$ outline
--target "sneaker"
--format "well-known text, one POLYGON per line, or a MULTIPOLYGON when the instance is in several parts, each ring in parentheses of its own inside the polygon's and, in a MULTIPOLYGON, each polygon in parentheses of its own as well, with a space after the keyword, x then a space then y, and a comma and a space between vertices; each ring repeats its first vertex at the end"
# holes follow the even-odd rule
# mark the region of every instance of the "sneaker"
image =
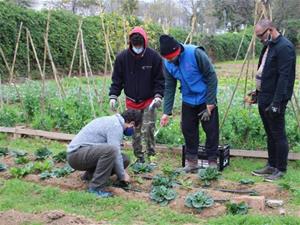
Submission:
POLYGON ((276 171, 270 175, 266 177, 265 177, 264 181, 271 182, 273 182, 283 177, 285 173, 277 169, 276 170, 276 171))
POLYGON ((255 176, 267 176, 273 174, 276 170, 276 168, 269 166, 268 166, 264 167, 264 168, 252 171, 251 174, 255 176))
POLYGON ((96 189, 90 188, 89 187, 88 192, 96 195, 99 197, 104 198, 113 197, 113 193, 99 189, 98 190, 96 189))
POLYGON ((189 159, 185 162, 187 162, 185 167, 182 170, 186 173, 197 173, 200 168, 200 166, 198 164, 198 159, 189 159))
POLYGON ((218 169, 218 167, 217 160, 208 160, 209 167, 212 168, 218 169))

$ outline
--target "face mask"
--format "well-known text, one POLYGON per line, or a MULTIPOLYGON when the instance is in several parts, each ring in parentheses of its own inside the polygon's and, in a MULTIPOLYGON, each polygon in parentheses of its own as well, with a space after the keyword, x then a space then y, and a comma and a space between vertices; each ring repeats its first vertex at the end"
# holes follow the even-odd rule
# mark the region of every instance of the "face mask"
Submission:
POLYGON ((137 48, 133 46, 132 45, 132 50, 137 54, 141 54, 143 52, 144 48, 143 47, 137 48))
POLYGON ((179 56, 177 56, 173 59, 168 61, 169 63, 173 63, 173 64, 177 65, 178 63, 179 56))
POLYGON ((132 136, 134 133, 134 127, 129 127, 125 128, 125 129, 123 133, 125 136, 132 136))

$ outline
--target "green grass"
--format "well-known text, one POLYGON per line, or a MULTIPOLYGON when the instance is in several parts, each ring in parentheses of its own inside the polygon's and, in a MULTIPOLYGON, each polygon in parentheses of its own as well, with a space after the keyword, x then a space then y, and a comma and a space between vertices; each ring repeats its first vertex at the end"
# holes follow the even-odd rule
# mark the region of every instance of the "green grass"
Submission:
POLYGON ((144 222, 147 224, 172 224, 195 223, 200 223, 201 221, 194 216, 190 215, 177 213, 167 208, 161 207, 141 201, 133 200, 128 200, 121 197, 116 197, 108 199, 103 199, 97 198, 93 195, 82 191, 62 191, 57 188, 49 187, 43 187, 39 185, 30 183, 14 179, 16 180, 0 180, 2 184, 0 190, 0 196, 1 200, 0 205, 0 211, 4 211, 12 209, 30 213, 36 213, 56 209, 63 210, 68 213, 72 213, 85 216, 100 221, 108 221, 114 224, 122 224, 122 225, 135 223, 139 224, 138 220, 144 222))

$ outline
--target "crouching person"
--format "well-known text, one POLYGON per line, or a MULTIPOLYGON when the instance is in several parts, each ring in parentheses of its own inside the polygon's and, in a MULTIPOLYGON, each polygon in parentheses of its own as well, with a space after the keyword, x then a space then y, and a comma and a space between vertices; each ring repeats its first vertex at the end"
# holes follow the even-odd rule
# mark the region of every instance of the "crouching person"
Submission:
POLYGON ((120 148, 123 137, 123 134, 130 137, 134 132, 134 128, 140 124, 142 116, 141 113, 135 110, 128 110, 123 113, 94 119, 84 127, 80 131, 74 138, 68 146, 67 153, 67 159, 70 166, 76 170, 82 171, 86 171, 82 178, 89 181, 88 192, 94 193, 100 197, 110 197, 114 194, 105 190, 106 183, 111 175, 115 173, 119 180, 127 183, 130 182, 130 178, 125 169, 129 164, 128 158, 125 154, 121 154, 120 148))

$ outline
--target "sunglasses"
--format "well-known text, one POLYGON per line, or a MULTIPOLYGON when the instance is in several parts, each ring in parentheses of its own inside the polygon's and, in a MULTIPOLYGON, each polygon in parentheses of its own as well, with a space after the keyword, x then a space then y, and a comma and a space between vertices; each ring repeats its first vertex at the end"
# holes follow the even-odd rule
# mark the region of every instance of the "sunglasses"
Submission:
POLYGON ((270 29, 268 27, 263 33, 255 35, 259 38, 262 38, 267 31, 270 29))

